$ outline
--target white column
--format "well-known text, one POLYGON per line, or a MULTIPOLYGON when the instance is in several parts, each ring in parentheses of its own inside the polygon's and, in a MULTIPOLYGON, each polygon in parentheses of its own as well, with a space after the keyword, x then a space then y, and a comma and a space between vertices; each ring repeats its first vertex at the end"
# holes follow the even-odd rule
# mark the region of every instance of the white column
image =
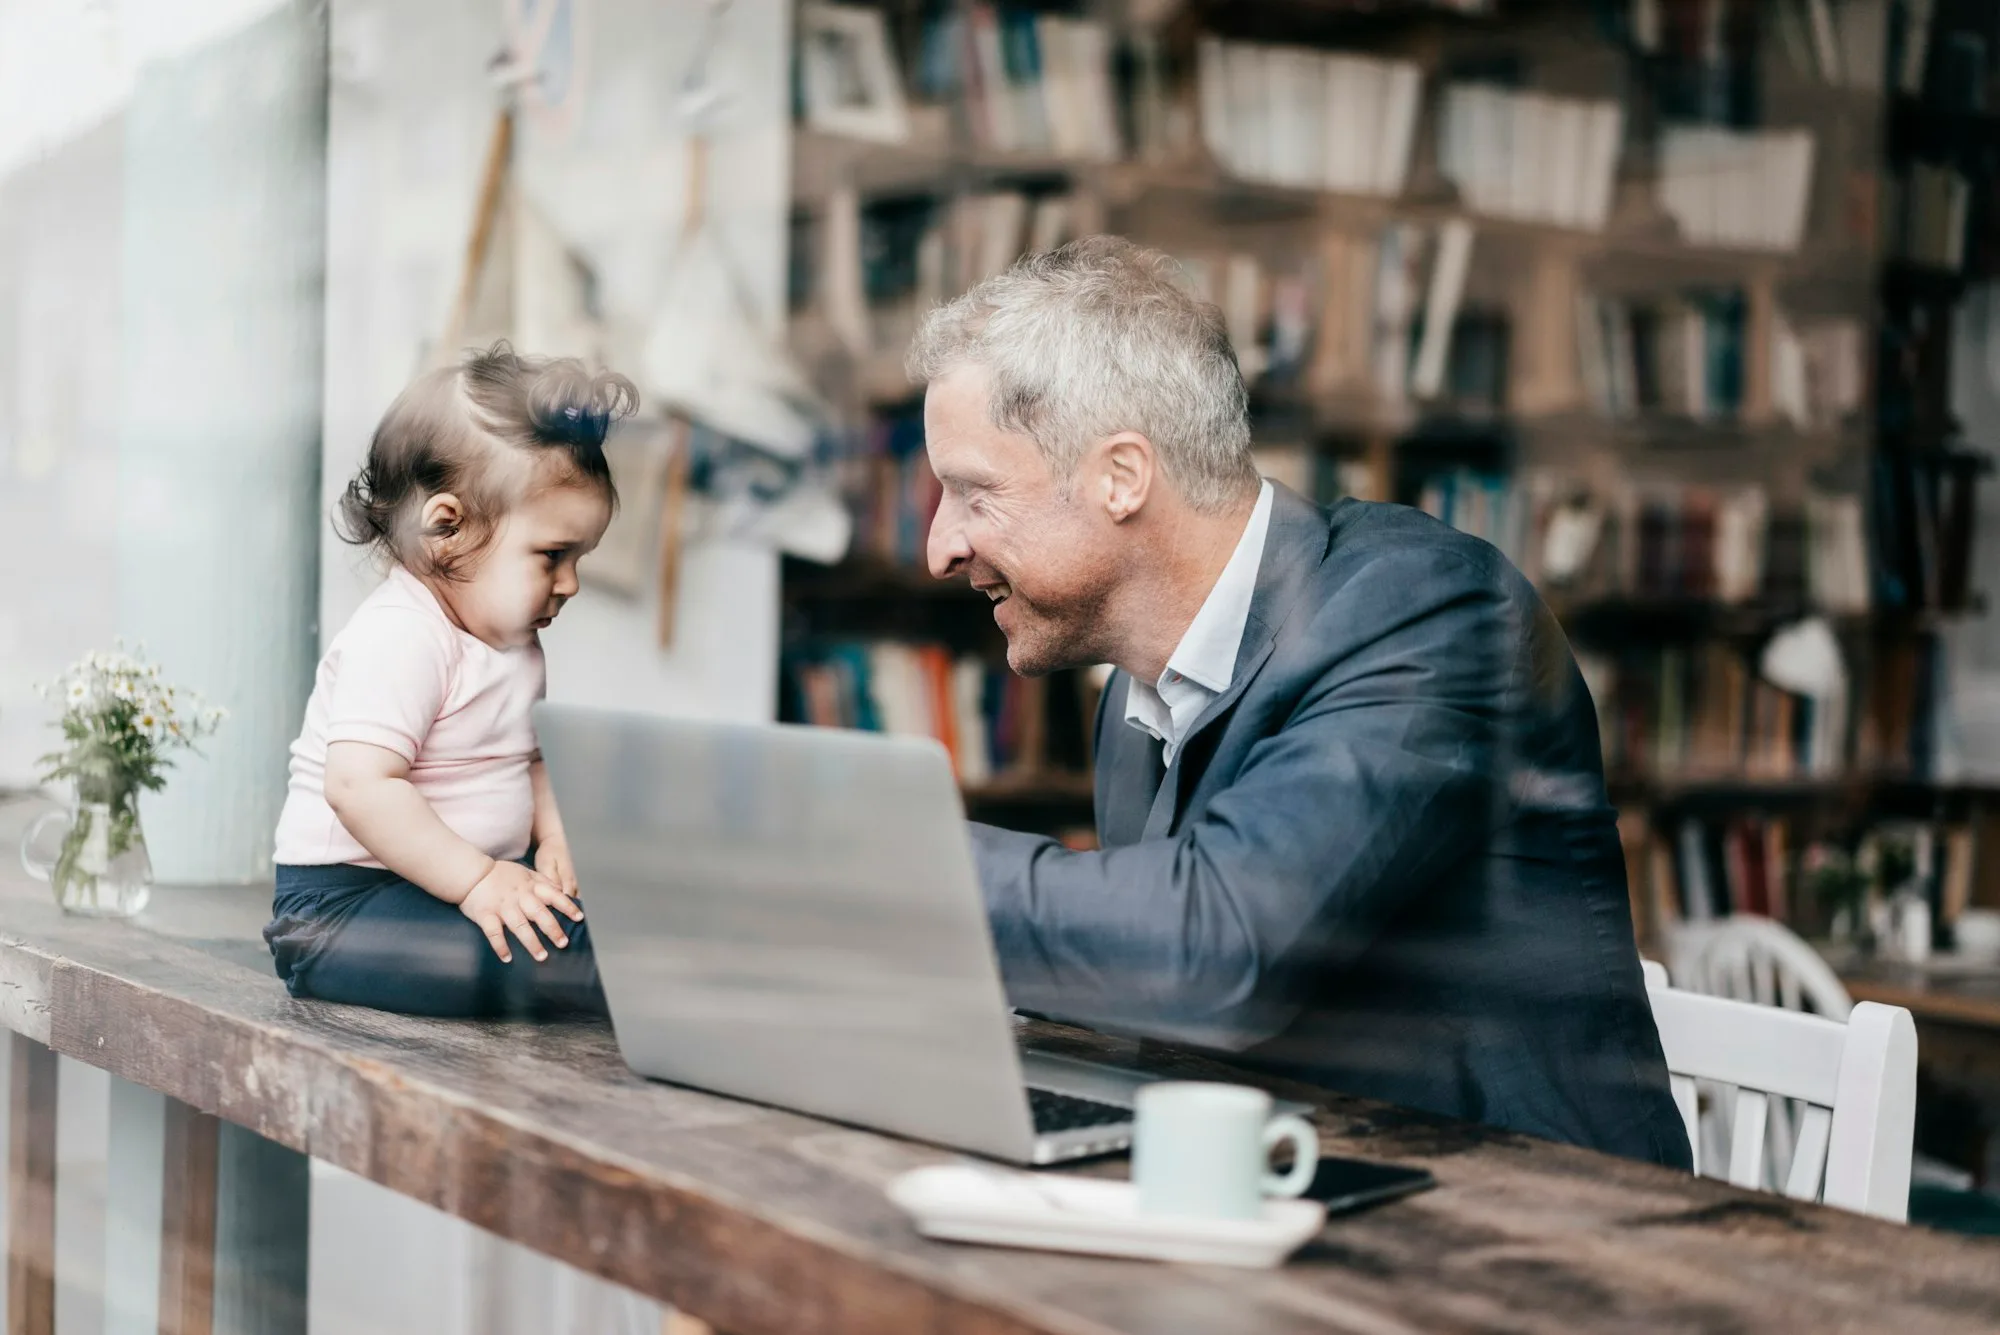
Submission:
POLYGON ((158 1295, 161 1269, 162 1147, 164 1132, 164 1098, 152 1090, 112 1076, 110 1080, 108 1149, 108 1197, 106 1202, 103 1313, 104 1335, 155 1335, 159 1328, 158 1295))
POLYGON ((255 18, 201 48, 140 70, 126 119, 122 292, 124 346, 117 506, 105 519, 117 526, 119 628, 129 638, 142 640, 170 677, 232 711, 225 729, 172 771, 167 792, 147 800, 143 814, 156 871, 162 882, 250 881, 269 874, 271 834, 283 795, 287 746, 297 729, 314 664, 319 433, 324 298, 326 43, 324 3, 273 0, 255 18))

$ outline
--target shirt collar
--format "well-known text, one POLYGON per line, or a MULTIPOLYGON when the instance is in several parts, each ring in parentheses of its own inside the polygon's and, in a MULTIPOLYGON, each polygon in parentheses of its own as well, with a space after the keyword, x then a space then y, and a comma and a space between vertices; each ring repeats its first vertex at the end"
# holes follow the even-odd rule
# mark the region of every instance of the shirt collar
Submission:
POLYGON ((1266 480, 1237 546, 1168 662, 1167 669, 1218 694, 1230 685, 1251 607, 1273 504, 1272 485, 1266 480))
POLYGON ((1259 496, 1235 549, 1170 658, 1158 683, 1134 681, 1128 687, 1126 722, 1166 742, 1170 755, 1183 728, 1193 720, 1194 706, 1225 691, 1231 682, 1254 595, 1273 504, 1273 488, 1268 480, 1261 484, 1259 496))

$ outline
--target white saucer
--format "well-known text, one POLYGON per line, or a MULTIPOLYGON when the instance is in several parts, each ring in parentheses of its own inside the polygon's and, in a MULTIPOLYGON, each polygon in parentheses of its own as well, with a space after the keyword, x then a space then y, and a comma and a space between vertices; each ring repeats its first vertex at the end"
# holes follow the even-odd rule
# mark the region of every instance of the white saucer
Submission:
POLYGON ((1128 1182, 1025 1173, 966 1164, 929 1166, 901 1174, 886 1188, 890 1199, 911 1215, 919 1232, 934 1238, 1032 1248, 1245 1267, 1275 1267, 1323 1227, 1326 1209, 1319 1202, 1294 1199, 1267 1199, 1260 1219, 1228 1220, 1140 1214, 1134 1187, 1128 1182))

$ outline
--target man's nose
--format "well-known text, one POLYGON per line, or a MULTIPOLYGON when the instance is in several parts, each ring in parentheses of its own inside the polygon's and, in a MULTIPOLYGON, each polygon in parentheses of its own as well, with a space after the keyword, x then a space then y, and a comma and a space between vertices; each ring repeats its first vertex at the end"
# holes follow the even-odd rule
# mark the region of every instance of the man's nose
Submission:
POLYGON ((554 594, 566 600, 575 596, 579 589, 578 574, 573 566, 566 565, 558 570, 553 588, 554 594))
POLYGON ((927 558, 930 574, 942 580, 956 574, 971 557, 971 548, 964 536, 964 530, 956 503, 948 494, 942 500, 932 522, 927 539, 927 558))

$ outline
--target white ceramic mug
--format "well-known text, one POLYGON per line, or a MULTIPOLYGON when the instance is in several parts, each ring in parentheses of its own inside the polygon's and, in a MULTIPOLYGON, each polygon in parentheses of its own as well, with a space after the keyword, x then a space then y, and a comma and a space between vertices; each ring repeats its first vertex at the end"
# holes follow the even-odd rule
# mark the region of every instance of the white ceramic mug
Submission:
POLYGON ((1272 1118, 1273 1102, 1269 1094, 1250 1087, 1206 1082, 1159 1082, 1138 1089, 1131 1170, 1141 1212, 1225 1219, 1259 1218, 1264 1196, 1297 1196, 1311 1183, 1318 1159, 1318 1139, 1310 1123, 1292 1114, 1272 1118), (1282 1177, 1268 1170, 1269 1151, 1286 1140, 1294 1146, 1295 1163, 1282 1177))

